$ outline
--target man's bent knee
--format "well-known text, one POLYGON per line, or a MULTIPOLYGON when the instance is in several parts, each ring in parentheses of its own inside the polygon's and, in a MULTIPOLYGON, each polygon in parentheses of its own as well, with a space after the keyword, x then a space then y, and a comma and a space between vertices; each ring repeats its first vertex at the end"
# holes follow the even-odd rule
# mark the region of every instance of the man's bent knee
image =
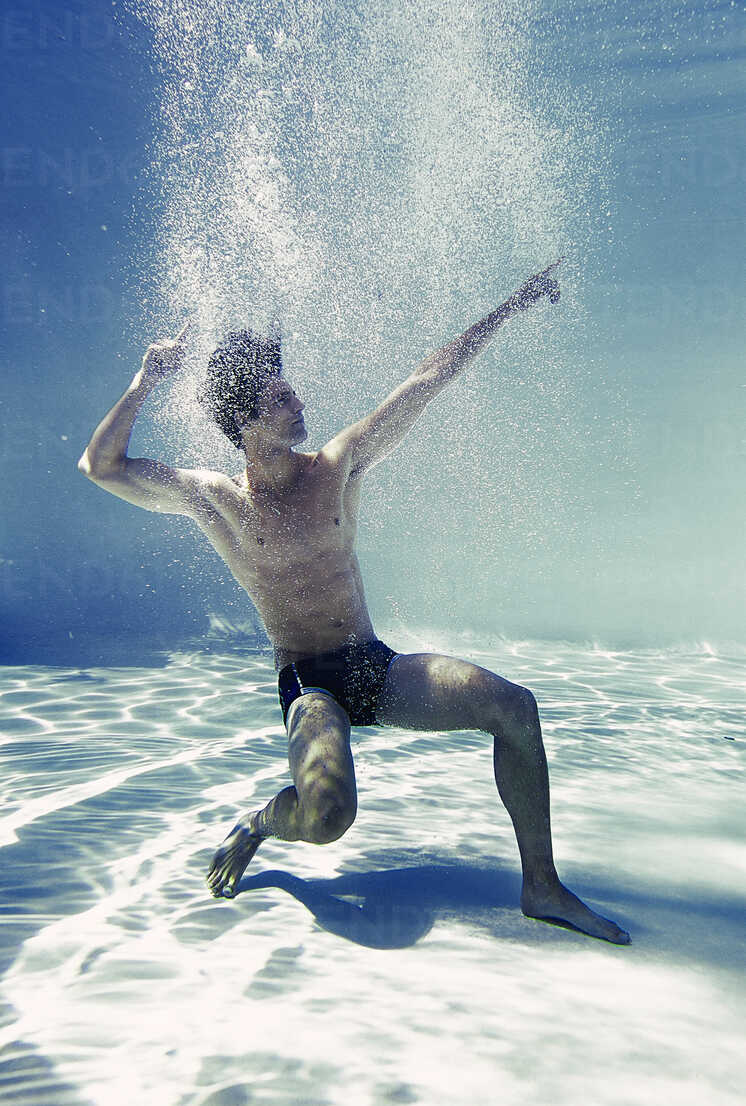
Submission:
POLYGON ((341 838, 354 822, 356 815, 356 801, 352 799, 342 800, 332 796, 317 800, 309 810, 304 812, 303 823, 304 839, 313 843, 320 844, 330 843, 341 838))
POLYGON ((492 688, 488 696, 486 716, 490 721, 490 731, 506 736, 521 736, 535 731, 539 721, 538 706, 534 695, 529 689, 520 685, 501 681, 500 685, 492 688))
POLYGON ((519 720, 524 723, 531 723, 538 719, 538 707, 536 699, 531 690, 516 684, 517 692, 515 710, 519 720))

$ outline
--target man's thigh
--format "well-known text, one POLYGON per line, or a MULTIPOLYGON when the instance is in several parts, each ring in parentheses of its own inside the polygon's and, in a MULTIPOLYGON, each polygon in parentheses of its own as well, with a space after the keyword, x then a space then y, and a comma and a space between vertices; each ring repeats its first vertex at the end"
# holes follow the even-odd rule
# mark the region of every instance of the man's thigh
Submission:
POLYGON ((335 699, 326 694, 311 692, 297 698, 291 705, 287 718, 289 766, 300 801, 318 798, 321 793, 331 794, 352 803, 356 796, 355 770, 350 747, 350 725, 348 715, 335 699))
POLYGON ((432 653, 400 654, 390 666, 376 710, 377 722, 420 730, 487 729, 500 722, 501 712, 509 716, 525 690, 482 667, 461 659, 432 653))

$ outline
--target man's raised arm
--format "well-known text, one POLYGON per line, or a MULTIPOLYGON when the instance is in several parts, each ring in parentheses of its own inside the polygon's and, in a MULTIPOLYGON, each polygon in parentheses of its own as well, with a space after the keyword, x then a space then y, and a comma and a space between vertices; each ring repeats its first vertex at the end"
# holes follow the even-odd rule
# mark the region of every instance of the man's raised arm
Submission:
POLYGON ((145 458, 129 458, 127 452, 134 423, 146 399, 160 381, 182 365, 184 350, 183 341, 188 328, 188 323, 175 339, 153 343, 145 353, 142 366, 123 395, 99 424, 78 463, 79 470, 97 485, 127 501, 150 510, 190 515, 199 498, 199 475, 189 470, 174 469, 160 462, 145 458))
POLYGON ((560 258, 541 273, 531 278, 502 304, 451 342, 426 358, 410 376, 390 394, 376 410, 343 432, 340 437, 350 436, 353 441, 352 471, 358 473, 379 462, 403 439, 430 401, 484 349, 500 326, 512 315, 529 307, 547 294, 553 304, 559 300, 558 283, 551 275, 563 259, 560 258))

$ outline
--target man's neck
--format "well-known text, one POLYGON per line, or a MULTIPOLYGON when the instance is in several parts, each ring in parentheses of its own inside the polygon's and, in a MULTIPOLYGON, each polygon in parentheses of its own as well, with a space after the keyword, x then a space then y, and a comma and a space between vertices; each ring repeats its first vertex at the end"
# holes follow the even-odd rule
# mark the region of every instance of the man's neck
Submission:
POLYGON ((298 455, 289 448, 263 451, 250 451, 247 447, 245 451, 246 463, 246 483, 248 488, 253 491, 267 494, 280 493, 295 483, 306 466, 307 459, 305 455, 298 455))

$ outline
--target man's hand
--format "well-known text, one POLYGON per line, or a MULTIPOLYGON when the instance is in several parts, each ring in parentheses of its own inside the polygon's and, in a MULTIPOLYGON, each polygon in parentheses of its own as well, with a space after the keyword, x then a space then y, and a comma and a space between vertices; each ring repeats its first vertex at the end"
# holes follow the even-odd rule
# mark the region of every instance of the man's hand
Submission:
POLYGON ((561 257, 542 272, 532 277, 510 297, 508 304, 515 310, 524 310, 531 306, 543 296, 548 294, 551 304, 559 303, 560 295, 558 283, 550 275, 565 258, 561 257))
POLYGON ((182 366, 184 355, 184 341, 191 324, 187 322, 175 339, 164 339, 151 344, 144 355, 142 366, 142 374, 147 383, 155 384, 182 366))

